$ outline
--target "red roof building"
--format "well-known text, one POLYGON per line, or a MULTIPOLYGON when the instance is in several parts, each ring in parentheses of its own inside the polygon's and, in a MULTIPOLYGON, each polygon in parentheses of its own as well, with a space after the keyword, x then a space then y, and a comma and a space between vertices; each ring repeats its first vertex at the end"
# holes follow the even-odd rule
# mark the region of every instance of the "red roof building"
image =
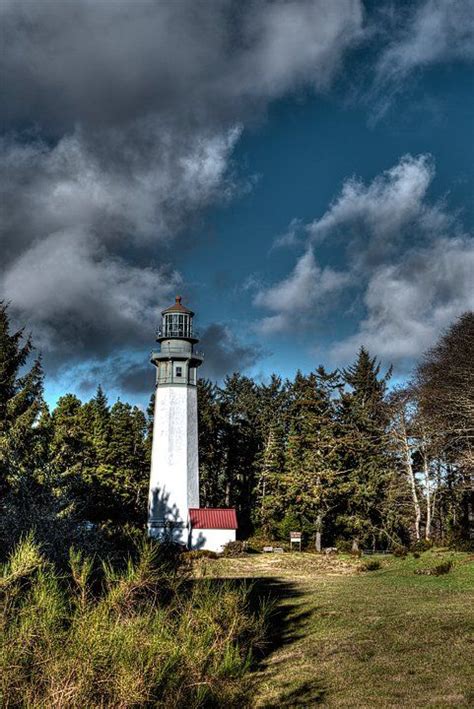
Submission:
POLYGON ((238 529, 236 510, 232 508, 189 508, 189 518, 190 524, 193 529, 222 529, 234 530, 238 529))

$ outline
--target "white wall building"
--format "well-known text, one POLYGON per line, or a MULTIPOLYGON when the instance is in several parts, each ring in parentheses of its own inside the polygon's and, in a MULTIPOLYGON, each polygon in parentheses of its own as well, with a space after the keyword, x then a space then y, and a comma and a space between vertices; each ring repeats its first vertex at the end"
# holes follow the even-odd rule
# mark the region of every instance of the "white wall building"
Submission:
POLYGON ((160 343, 160 350, 152 353, 151 361, 156 367, 156 382, 153 435, 148 514, 148 536, 172 540, 190 547, 220 551, 223 544, 234 539, 237 526, 235 510, 207 510, 208 529, 199 526, 203 518, 199 506, 199 476, 197 402, 197 368, 202 364, 203 356, 193 349, 198 340, 193 331, 193 312, 182 305, 179 295, 174 304, 162 312, 162 327, 156 340, 160 343), (195 529, 189 511, 191 507, 193 510, 195 529))
POLYGON ((228 543, 236 540, 237 520, 235 509, 213 508, 189 508, 189 547, 195 549, 204 549, 218 552, 222 552, 224 546, 228 543))

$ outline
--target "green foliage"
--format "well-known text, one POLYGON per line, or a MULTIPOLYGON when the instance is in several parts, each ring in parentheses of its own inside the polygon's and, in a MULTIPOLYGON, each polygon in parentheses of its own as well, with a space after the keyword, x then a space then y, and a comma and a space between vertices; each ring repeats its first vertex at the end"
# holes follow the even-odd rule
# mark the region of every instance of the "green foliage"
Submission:
POLYGON ((225 582, 217 585, 205 580, 191 582, 169 557, 161 558, 158 546, 145 545, 135 562, 130 561, 121 571, 109 564, 104 564, 101 584, 94 579, 93 562, 77 551, 71 551, 69 575, 65 578, 44 558, 30 537, 17 547, 0 575, 1 624, 4 641, 0 661, 0 692, 5 706, 46 706, 66 708, 105 706, 133 707, 138 706, 241 706, 249 690, 243 674, 249 669, 253 649, 262 642, 265 632, 265 612, 253 616, 249 609, 247 591, 225 582))
POLYGON ((288 541, 290 537, 290 532, 295 531, 302 531, 301 524, 301 520, 295 511, 290 511, 285 514, 281 521, 276 526, 277 537, 281 540, 288 541))
POLYGON ((399 545, 393 547, 392 552, 395 557, 404 558, 408 555, 408 550, 405 546, 399 545))

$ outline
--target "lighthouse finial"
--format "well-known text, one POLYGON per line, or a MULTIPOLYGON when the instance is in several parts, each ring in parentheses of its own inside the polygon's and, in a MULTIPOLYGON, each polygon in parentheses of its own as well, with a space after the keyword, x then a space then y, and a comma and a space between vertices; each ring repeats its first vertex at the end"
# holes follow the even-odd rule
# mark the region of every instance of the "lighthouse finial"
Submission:
POLYGON ((181 304, 182 298, 180 295, 177 295, 175 298, 175 300, 177 304, 181 304))

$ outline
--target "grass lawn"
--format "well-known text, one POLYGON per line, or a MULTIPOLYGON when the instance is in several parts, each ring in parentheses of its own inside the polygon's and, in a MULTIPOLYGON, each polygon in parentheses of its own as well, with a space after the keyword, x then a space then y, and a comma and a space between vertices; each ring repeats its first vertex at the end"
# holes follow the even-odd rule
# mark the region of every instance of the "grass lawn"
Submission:
POLYGON ((348 557, 323 558, 309 553, 264 554, 208 562, 205 575, 254 579, 257 592, 274 596, 277 604, 269 647, 252 677, 255 688, 254 707, 310 707, 319 704, 336 707, 474 707, 474 556, 466 554, 435 551, 422 554, 420 558, 368 557, 380 559, 382 565, 379 570, 366 572, 359 571, 361 562, 348 557), (416 568, 424 569, 451 558, 454 565, 450 573, 439 577, 413 574, 416 568))

